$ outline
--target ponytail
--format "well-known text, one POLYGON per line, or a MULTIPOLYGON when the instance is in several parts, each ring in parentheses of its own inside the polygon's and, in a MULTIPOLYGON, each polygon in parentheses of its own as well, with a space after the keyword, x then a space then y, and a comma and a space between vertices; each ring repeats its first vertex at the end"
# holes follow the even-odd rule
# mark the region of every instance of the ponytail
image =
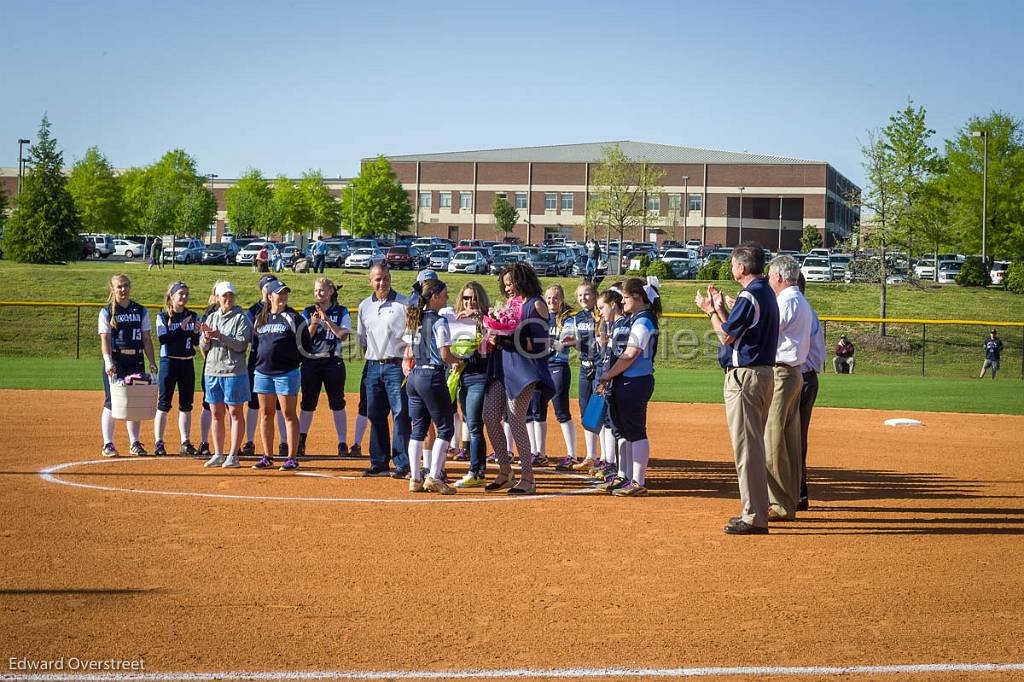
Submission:
POLYGON ((255 321, 254 328, 257 329, 265 325, 269 316, 270 303, 269 296, 264 287, 261 291, 262 298, 261 301, 261 309, 255 321))
POLYGON ((419 295, 415 297, 413 302, 407 306, 406 313, 406 329, 414 335, 421 325, 423 313, 433 295, 443 290, 446 286, 444 283, 436 279, 416 283, 420 286, 414 288, 419 295))

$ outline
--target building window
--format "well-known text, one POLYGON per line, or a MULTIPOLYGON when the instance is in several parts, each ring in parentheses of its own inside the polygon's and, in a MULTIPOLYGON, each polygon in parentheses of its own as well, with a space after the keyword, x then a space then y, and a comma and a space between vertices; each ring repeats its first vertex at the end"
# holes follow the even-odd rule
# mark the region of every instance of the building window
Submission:
POLYGON ((451 209, 452 205, 452 193, 443 191, 439 195, 439 207, 444 208, 451 209))
POLYGON ((660 194, 653 194, 647 196, 646 205, 648 211, 655 212, 660 212, 661 200, 660 194))
POLYGON ((689 194, 689 211, 694 211, 698 212, 702 211, 702 196, 699 194, 689 194))
POLYGON ((681 194, 670 194, 668 197, 668 210, 673 211, 679 212, 681 205, 681 194))
POLYGON ((419 197, 419 207, 422 208, 429 209, 431 206, 431 192, 420 192, 419 197))
POLYGON ((555 192, 545 192, 545 210, 555 210, 557 207, 557 200, 555 192))
POLYGON ((496 195, 495 193, 496 198, 507 199, 507 192, 496 192, 496 195))
POLYGON ((460 210, 472 210, 472 194, 468 192, 460 192, 460 210))
POLYGON ((573 193, 562 193, 561 198, 561 211, 573 211, 573 193))
POLYGON ((515 209, 525 209, 528 207, 527 192, 516 192, 515 197, 515 209))

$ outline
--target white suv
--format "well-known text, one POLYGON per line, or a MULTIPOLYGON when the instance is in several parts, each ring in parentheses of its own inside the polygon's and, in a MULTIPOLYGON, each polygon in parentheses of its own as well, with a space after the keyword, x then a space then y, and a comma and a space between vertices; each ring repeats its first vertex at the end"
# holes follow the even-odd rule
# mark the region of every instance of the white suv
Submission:
POLYGON ((831 282, 834 280, 832 267, 828 258, 809 256, 803 262, 801 269, 806 281, 831 282))

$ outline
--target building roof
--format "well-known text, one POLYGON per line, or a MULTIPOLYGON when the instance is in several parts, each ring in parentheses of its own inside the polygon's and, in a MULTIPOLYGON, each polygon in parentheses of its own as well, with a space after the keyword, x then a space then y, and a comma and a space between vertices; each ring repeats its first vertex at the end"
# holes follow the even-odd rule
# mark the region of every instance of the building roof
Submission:
POLYGON ((826 162, 771 155, 755 154, 631 141, 611 141, 590 143, 467 151, 407 155, 385 156, 390 162, 414 162, 418 161, 449 162, 517 162, 568 163, 601 162, 603 148, 617 144, 627 156, 655 163, 696 164, 821 164, 826 162))

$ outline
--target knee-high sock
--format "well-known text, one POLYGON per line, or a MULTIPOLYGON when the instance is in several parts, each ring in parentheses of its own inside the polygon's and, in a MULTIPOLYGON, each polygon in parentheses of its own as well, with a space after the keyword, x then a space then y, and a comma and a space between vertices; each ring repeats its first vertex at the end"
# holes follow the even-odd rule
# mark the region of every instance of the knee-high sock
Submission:
POLYGON ((180 443, 190 442, 190 437, 192 418, 192 412, 179 411, 178 424, 180 439, 180 443))
POLYGON ((255 409, 250 408, 247 410, 246 425, 246 443, 253 443, 256 429, 259 421, 259 411, 255 409))
POLYGON ((548 425, 546 421, 542 422, 537 422, 535 427, 536 431, 536 436, 537 452, 542 455, 546 455, 546 446, 548 425))
POLYGON ((566 444, 567 452, 567 456, 576 459, 576 430, 574 420, 570 420, 559 424, 562 431, 563 438, 566 444))
POLYGON ((424 450, 424 442, 410 439, 407 452, 410 464, 411 475, 413 480, 419 481, 423 480, 421 468, 416 464, 419 462, 424 450))
POLYGON ((605 462, 613 464, 617 462, 618 458, 617 445, 615 437, 610 428, 605 427, 602 431, 602 435, 603 457, 605 462))
POLYGON ((347 411, 343 408, 332 412, 338 443, 347 443, 347 411))
POLYGON ((633 462, 632 466, 633 472, 632 480, 640 485, 644 485, 650 456, 650 445, 648 439, 632 442, 631 449, 631 453, 633 462))
POLYGON ((368 425, 368 418, 363 415, 358 415, 355 424, 355 431, 353 444, 360 445, 368 425))
POLYGON ((200 416, 200 443, 209 443, 209 438, 212 425, 212 412, 207 409, 203 409, 200 416))
POLYGON ((163 441, 168 417, 168 412, 164 412, 158 409, 154 417, 154 435, 156 441, 163 441))
POLYGON ((624 439, 617 440, 618 450, 618 476, 629 480, 633 472, 632 461, 632 452, 631 443, 624 439))
POLYGON ((508 449, 508 454, 512 454, 513 445, 513 441, 511 431, 511 427, 507 420, 502 420, 502 426, 505 437, 505 441, 507 445, 508 449))
POLYGON ((114 439, 115 421, 109 408, 103 408, 101 415, 101 431, 105 446, 108 443, 112 443, 114 439))
POLYGON ((538 435, 537 422, 526 422, 526 427, 530 451, 532 453, 538 453, 538 435))
POLYGON ((461 442, 466 443, 470 440, 470 436, 468 424, 466 422, 464 418, 461 423, 461 442))
POLYGON ((583 430, 586 450, 586 458, 592 460, 596 459, 597 445, 597 439, 598 435, 586 429, 583 430))
POLYGON ((129 436, 130 443, 140 442, 141 422, 137 421, 127 421, 126 425, 129 436))
POLYGON ((439 478, 441 474, 445 460, 449 445, 449 441, 446 441, 440 438, 436 438, 434 442, 431 455, 430 472, 430 476, 434 478, 439 478))
POLYGON ((313 420, 314 413, 313 411, 301 410, 300 415, 300 433, 307 434, 313 420))
POLYGON ((286 425, 283 410, 277 410, 277 422, 279 438, 279 442, 285 443, 287 439, 286 434, 286 425))

